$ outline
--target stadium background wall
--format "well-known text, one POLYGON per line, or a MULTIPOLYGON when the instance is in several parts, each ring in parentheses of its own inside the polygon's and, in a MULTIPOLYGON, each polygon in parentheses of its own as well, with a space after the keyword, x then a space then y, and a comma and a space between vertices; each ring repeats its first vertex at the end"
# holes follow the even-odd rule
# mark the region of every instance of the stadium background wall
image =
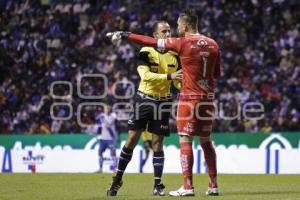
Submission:
MULTIPOLYGON (((30 136, 22 135, 0 135, 0 169, 2 173, 29 173, 33 172, 44 173, 91 173, 98 170, 98 136, 75 134, 67 134, 63 135, 34 135, 30 136)), ((225 133, 223 134, 214 134, 213 138, 218 154, 218 169, 220 173, 247 174, 300 174, 300 134, 296 133, 283 133, 261 134, 242 133, 238 134, 225 133)), ((181 173, 179 158, 178 137, 176 133, 165 139, 165 152, 166 156, 165 173, 181 173)), ((198 141, 194 141, 194 148, 195 162, 193 171, 196 173, 206 173, 206 166, 203 157, 203 153, 199 145, 198 141)), ((135 149, 133 158, 127 169, 128 172, 137 173, 139 170, 141 160, 144 155, 141 140, 139 144, 135 149)), ((103 171, 111 174, 110 167, 110 152, 106 151, 104 155, 106 159, 103 171)), ((118 143, 118 147, 117 154, 119 154, 119 147, 125 142, 127 135, 121 133, 118 143)), ((144 167, 144 172, 152 172, 151 157, 144 167)))

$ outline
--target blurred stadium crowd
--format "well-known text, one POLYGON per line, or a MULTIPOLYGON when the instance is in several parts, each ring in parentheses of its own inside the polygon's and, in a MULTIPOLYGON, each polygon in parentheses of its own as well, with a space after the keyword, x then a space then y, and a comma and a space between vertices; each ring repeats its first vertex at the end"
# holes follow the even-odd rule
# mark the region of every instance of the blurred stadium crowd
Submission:
MULTIPOLYGON (((299 1, 277 0, 228 1, 224 0, 182 1, 173 0, 167 1, 135 0, 104 0, 98 1, 68 0, 64 1, 54 0, 0 0, 0 133, 77 133, 88 132, 87 128, 79 127, 77 120, 77 106, 83 102, 127 102, 132 100, 118 100, 114 98, 113 91, 120 95, 130 96, 133 92, 129 82, 133 82, 137 86, 139 79, 136 69, 137 65, 137 54, 140 47, 124 41, 115 48, 104 36, 107 31, 128 30, 139 33, 151 35, 153 24, 158 20, 165 20, 170 23, 174 36, 176 32, 176 22, 178 15, 183 8, 194 8, 199 14, 201 33, 212 37, 219 43, 222 50, 222 58, 223 76, 218 80, 217 93, 218 105, 223 104, 219 112, 227 116, 236 116, 238 102, 242 105, 248 102, 261 102, 265 108, 265 117, 261 120, 249 120, 241 119, 229 120, 217 119, 214 126, 214 132, 255 132, 300 131, 300 5, 299 1), (108 78, 107 96, 101 100, 87 100, 77 95, 77 78, 83 74, 105 74, 108 78), (51 97, 49 87, 55 81, 70 81, 73 86, 73 94, 69 95, 69 88, 64 85, 55 85, 55 95, 67 95, 62 100, 51 97), (73 112, 66 106, 54 106, 53 112, 56 117, 64 117, 71 114, 71 120, 53 120, 50 115, 50 107, 55 102, 66 102, 73 106, 73 112), (116 82, 122 83, 116 86, 116 82)), ((81 81, 80 89, 84 95, 99 95, 103 93, 103 81, 99 78, 86 78, 81 81)), ((86 105, 79 117, 86 123, 94 123, 95 108, 86 105)), ((126 130, 126 121, 120 121, 120 130, 126 130)), ((174 131, 174 120, 170 119, 174 131)), ((119 109, 119 117, 123 114, 119 109)))

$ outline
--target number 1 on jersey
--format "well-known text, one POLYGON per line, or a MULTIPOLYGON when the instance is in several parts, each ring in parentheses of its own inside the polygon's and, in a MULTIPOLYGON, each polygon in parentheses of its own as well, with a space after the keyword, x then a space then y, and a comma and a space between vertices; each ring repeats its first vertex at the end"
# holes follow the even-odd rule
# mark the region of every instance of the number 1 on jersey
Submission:
POLYGON ((203 61, 203 70, 202 77, 206 77, 207 69, 207 58, 206 57, 202 57, 203 61))

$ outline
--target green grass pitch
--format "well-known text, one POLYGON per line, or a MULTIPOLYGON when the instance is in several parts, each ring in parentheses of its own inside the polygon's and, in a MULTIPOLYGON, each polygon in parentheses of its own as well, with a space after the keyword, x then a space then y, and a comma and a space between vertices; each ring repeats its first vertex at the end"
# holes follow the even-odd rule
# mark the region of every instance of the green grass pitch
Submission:
MULTIPOLYGON (((123 187, 120 190, 117 197, 106 197, 106 191, 111 181, 112 174, 0 174, 0 200, 63 200, 89 200, 112 199, 134 199, 138 200, 147 199, 156 199, 160 198, 164 200, 171 199, 181 199, 167 196, 163 197, 156 197, 152 196, 153 182, 152 174, 125 174, 123 187)), ((207 185, 208 179, 206 175, 194 175, 194 182, 196 197, 184 197, 190 200, 194 199, 233 200, 300 200, 300 175, 219 175, 219 184, 221 195, 217 197, 208 197, 204 195, 207 185)), ((182 183, 182 178, 181 174, 164 174, 163 181, 166 186, 166 192, 180 187, 182 183)))

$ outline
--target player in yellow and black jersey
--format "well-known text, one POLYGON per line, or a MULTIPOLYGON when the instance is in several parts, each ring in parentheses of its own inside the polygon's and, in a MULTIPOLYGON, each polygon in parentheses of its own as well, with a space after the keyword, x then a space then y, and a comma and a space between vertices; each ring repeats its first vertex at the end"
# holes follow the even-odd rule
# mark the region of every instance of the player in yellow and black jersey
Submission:
MULTIPOLYGON (((162 52, 152 47, 143 47, 140 51, 139 55, 140 63, 138 67, 138 72, 141 78, 140 85, 139 83, 138 93, 142 93, 147 95, 151 97, 151 96, 158 97, 170 97, 170 88, 172 83, 171 79, 171 74, 177 71, 180 67, 179 63, 179 59, 176 52, 168 51, 164 51, 162 52)), ((181 83, 182 82, 174 80, 173 83, 175 87, 179 88, 181 83)))
MULTIPOLYGON (((163 51, 150 47, 143 47, 139 53, 139 58, 140 62, 138 68, 138 72, 141 79, 135 99, 134 108, 129 121, 128 122, 129 131, 127 140, 121 151, 116 175, 113 179, 113 183, 107 192, 107 196, 116 196, 119 188, 122 186, 122 176, 128 164, 132 157, 132 153, 143 131, 147 128, 147 131, 152 133, 153 164, 154 170, 154 190, 153 194, 161 196, 164 195, 164 186, 161 182, 161 178, 163 170, 164 163, 163 140, 164 136, 169 136, 169 122, 171 103, 171 97, 170 92, 171 84, 178 88, 180 87, 182 76, 179 59, 176 53, 171 51, 163 51)), ((155 23, 153 37, 160 39, 165 39, 170 36, 170 27, 168 23, 164 21, 155 23)))

